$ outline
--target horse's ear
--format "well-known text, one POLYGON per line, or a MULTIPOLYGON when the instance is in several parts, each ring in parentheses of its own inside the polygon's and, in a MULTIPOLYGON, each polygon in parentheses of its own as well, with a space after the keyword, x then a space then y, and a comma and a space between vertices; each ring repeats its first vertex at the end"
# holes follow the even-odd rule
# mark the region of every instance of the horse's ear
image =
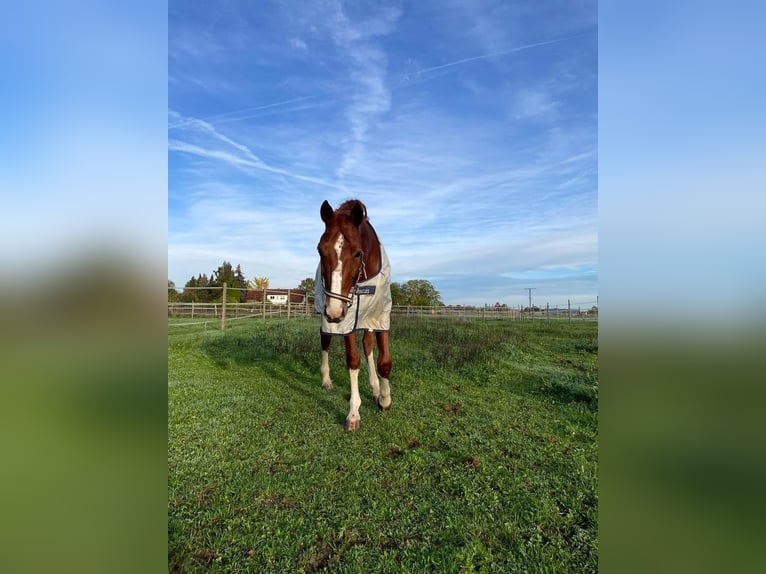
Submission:
POLYGON ((332 220, 334 215, 334 210, 326 199, 322 204, 320 210, 321 217, 323 222, 327 224, 332 220))
POLYGON ((366 217, 366 207, 360 201, 356 201, 352 209, 351 214, 351 218, 352 222, 355 226, 359 226, 363 222, 366 217))

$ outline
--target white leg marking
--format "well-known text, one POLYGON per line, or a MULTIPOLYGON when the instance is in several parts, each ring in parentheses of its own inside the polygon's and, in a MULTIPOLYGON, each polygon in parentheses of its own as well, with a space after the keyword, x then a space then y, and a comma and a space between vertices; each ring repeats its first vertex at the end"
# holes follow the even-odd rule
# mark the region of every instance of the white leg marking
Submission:
POLYGON ((384 411, 390 408, 392 403, 390 387, 388 379, 382 376, 380 380, 381 396, 379 402, 380 406, 384 411))
POLYGON ((359 408, 361 404, 361 400, 359 392, 358 377, 359 369, 349 369, 351 388, 350 409, 347 417, 346 430, 355 430, 359 428, 360 422, 359 408))
POLYGON ((321 355, 321 364, 320 371, 322 375, 322 387, 327 390, 331 390, 333 387, 330 377, 329 356, 329 350, 322 350, 321 355))
POLYGON ((379 381, 373 356, 372 351, 367 357, 368 370, 369 376, 369 383, 372 390, 373 398, 377 401, 380 394, 380 390, 379 381))

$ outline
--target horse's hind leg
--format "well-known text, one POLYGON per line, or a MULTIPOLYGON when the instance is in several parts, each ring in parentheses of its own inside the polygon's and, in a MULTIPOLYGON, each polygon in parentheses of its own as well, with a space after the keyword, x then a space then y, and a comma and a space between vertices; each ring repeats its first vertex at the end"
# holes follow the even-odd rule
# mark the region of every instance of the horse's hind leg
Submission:
POLYGON ((376 402, 379 400, 380 392, 380 386, 373 355, 374 341, 373 331, 365 331, 363 338, 363 347, 365 356, 367 360, 369 379, 369 383, 372 390, 373 398, 376 402))
POLYGON ((330 377, 329 356, 329 349, 332 339, 332 335, 321 334, 321 364, 320 371, 322 375, 322 387, 327 390, 331 390, 333 387, 330 377))
POLYGON ((389 382, 389 378, 392 366, 389 345, 389 333, 386 331, 376 332, 378 351, 378 357, 377 366, 380 377, 380 389, 381 393, 379 401, 380 407, 384 410, 388 410, 391 406, 392 402, 389 382))

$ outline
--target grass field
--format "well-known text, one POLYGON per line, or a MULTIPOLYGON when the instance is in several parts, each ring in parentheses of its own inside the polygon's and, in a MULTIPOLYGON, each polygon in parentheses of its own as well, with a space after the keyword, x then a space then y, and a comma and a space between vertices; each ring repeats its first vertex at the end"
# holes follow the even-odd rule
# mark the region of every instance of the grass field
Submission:
POLYGON ((206 326, 169 327, 168 422, 168 559, 170 572, 597 572, 597 472, 598 360, 597 323, 588 322, 416 320, 391 322, 393 410, 383 413, 373 404, 364 369, 360 377, 362 427, 352 434, 344 431, 350 389, 340 339, 330 348, 334 391, 321 389, 318 319, 265 321, 249 320, 230 323, 225 334, 206 326))

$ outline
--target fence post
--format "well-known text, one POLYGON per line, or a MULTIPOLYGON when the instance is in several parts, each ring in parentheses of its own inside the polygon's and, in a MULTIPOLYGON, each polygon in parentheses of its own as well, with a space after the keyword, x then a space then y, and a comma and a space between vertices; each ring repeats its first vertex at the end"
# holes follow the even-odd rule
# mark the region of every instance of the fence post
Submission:
POLYGON ((549 320, 549 304, 550 303, 546 302, 546 320, 549 320))
POLYGON ((221 328, 222 332, 225 331, 226 310, 227 288, 227 284, 228 283, 224 282, 222 292, 222 299, 221 322, 221 328))
POLYGON ((568 300, 568 323, 571 324, 571 303, 569 299, 568 300))
POLYGON ((191 318, 194 318, 194 300, 192 300, 191 305, 191 318))
POLYGON ((262 301, 262 317, 265 321, 266 315, 266 298, 267 292, 266 294, 266 290, 265 286, 263 290, 262 301))
POLYGON ((291 289, 287 289, 287 300, 288 298, 287 305, 287 318, 290 319, 291 313, 291 289))

